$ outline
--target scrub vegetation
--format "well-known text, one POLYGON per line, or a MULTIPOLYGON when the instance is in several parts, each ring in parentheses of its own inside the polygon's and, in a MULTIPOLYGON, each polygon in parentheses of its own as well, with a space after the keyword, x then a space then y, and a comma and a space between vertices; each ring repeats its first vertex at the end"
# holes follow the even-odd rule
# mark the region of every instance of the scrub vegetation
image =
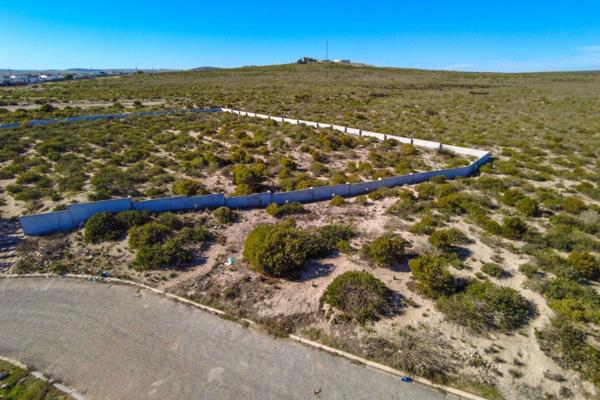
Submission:
MULTIPOLYGON (((139 213, 97 214, 78 231, 41 238, 26 238, 17 246, 11 272, 101 273, 138 280, 224 310, 236 318, 253 318, 279 337, 295 333, 488 398, 593 398, 599 394, 600 266, 600 72, 526 74, 459 73, 316 64, 244 68, 229 70, 152 74, 1 89, 0 122, 125 110, 135 101, 139 110, 219 106, 330 123, 490 150, 495 158, 473 177, 450 180, 440 177, 417 185, 377 190, 354 198, 335 197, 319 203, 274 205, 250 210, 198 210, 193 212, 154 214, 139 213)), ((128 196, 139 198, 223 192, 230 195, 302 189, 322 185, 371 180, 411 172, 465 165, 470 160, 397 143, 347 136, 339 132, 226 114, 184 113, 174 115, 91 122, 0 130, 0 210, 5 223, 20 213, 59 210, 72 202, 128 196)))

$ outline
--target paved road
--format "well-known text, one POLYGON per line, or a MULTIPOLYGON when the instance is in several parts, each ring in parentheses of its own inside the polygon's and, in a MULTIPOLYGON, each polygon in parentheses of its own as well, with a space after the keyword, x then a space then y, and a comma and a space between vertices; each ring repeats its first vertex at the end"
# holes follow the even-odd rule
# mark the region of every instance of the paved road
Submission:
POLYGON ((443 399, 443 395, 420 386, 401 382, 398 378, 301 345, 287 340, 278 340, 242 327, 237 324, 144 291, 140 292, 131 287, 52 278, 48 279, 0 279, 0 355, 17 359, 65 382, 85 395, 87 399, 328 399, 443 399), (321 388, 319 395, 313 393, 321 388))

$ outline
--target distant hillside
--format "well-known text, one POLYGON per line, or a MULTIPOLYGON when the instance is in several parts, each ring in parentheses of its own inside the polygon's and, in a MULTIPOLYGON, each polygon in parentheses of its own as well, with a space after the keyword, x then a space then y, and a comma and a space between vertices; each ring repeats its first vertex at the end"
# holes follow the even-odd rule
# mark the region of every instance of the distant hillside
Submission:
POLYGON ((204 71, 217 70, 222 69, 218 67, 204 66, 200 66, 202 67, 197 67, 189 70, 192 71, 204 71))
MULTIPOLYGON (((25 69, 0 69, 0 75, 6 75, 10 73, 19 75, 22 74, 49 74, 72 73, 83 74, 104 72, 108 74, 123 73, 132 73, 137 70, 133 68, 119 69, 110 69, 112 68, 104 69, 80 68, 71 68, 67 69, 42 69, 38 70, 32 69, 31 70, 25 69)), ((147 73, 174 72, 179 71, 172 69, 159 69, 138 69, 147 73)))

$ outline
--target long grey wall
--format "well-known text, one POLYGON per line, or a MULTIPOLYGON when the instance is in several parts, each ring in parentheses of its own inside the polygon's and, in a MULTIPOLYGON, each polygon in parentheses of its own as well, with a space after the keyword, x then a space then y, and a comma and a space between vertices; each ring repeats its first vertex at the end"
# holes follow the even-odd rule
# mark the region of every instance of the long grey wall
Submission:
MULTIPOLYGON (((264 207, 272 203, 283 204, 290 202, 299 202, 303 203, 330 199, 334 196, 355 196, 368 193, 383 187, 391 187, 424 182, 436 176, 445 176, 452 178, 469 176, 491 159, 491 154, 487 151, 443 144, 437 142, 403 137, 395 135, 373 132, 337 125, 279 117, 223 108, 190 110, 194 112, 218 111, 294 124, 302 124, 315 127, 332 129, 357 136, 373 137, 382 140, 391 139, 425 148, 442 150, 458 154, 479 157, 468 166, 408 174, 359 183, 324 186, 286 192, 273 193, 269 192, 242 196, 226 197, 221 193, 202 196, 182 196, 135 201, 130 198, 71 204, 63 211, 23 216, 19 218, 24 233, 28 235, 42 235, 74 229, 83 225, 86 220, 98 212, 105 211, 114 213, 126 210, 144 210, 155 212, 213 209, 223 206, 239 209, 264 207)), ((156 115, 154 112, 147 115, 156 115)))

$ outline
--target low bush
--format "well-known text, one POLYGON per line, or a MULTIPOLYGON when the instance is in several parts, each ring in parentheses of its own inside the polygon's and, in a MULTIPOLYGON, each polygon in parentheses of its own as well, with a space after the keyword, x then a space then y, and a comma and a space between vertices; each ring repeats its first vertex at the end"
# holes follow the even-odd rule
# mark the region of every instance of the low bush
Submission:
POLYGON ((414 234, 420 234, 424 235, 427 234, 431 234, 439 224, 439 218, 434 217, 432 214, 425 214, 421 219, 421 220, 410 227, 409 231, 414 234))
POLYGON ((516 202, 515 206, 523 215, 533 217, 539 214, 539 209, 537 201, 534 200, 528 197, 526 197, 516 202))
POLYGON ((567 262, 577 270, 583 278, 590 280, 596 281, 600 281, 600 261, 592 254, 588 252, 579 252, 575 251, 570 253, 568 259, 567 257, 567 262))
POLYGON ((172 232, 170 228, 159 222, 151 222, 140 226, 134 226, 128 230, 128 239, 129 247, 133 249, 138 249, 165 242, 172 232))
POLYGON ((238 213, 234 211, 227 207, 219 207, 212 212, 212 214, 220 223, 227 224, 233 223, 237 221, 238 219, 238 213))
POLYGON ((266 207, 266 212, 270 215, 277 218, 281 218, 285 216, 293 215, 298 214, 303 214, 308 212, 301 203, 297 202, 293 202, 291 203, 286 203, 280 206, 275 203, 273 203, 266 207))
POLYGON ((291 224, 284 221, 278 224, 266 224, 260 225, 253 229, 245 240, 243 255, 244 259, 257 271, 273 277, 283 277, 290 278, 297 277, 309 255, 309 236, 291 224))
POLYGON ((469 243, 469 239, 463 232, 458 229, 454 228, 446 229, 434 230, 431 234, 429 238, 429 242, 434 246, 439 249, 443 251, 450 251, 454 250, 457 245, 469 243))
POLYGON ((532 278, 540 276, 543 274, 538 267, 532 264, 527 263, 519 266, 519 271, 528 278, 532 278))
POLYGON ((179 265, 191 261, 192 256, 189 250, 185 249, 181 240, 177 238, 171 238, 162 243, 157 243, 140 247, 136 253, 133 263, 134 268, 141 271, 171 268, 177 267, 179 265))
POLYGON ((523 239, 527 233, 529 229, 528 225, 519 217, 505 217, 501 226, 501 234, 508 239, 517 240, 523 239))
POLYGON ((590 323, 600 324, 600 295, 594 289, 583 286, 572 280, 564 278, 557 278, 541 283, 537 288, 546 298, 550 307, 559 315, 572 320, 586 323, 590 323))
POLYGON ((139 226, 150 222, 151 218, 151 214, 147 211, 127 210, 128 211, 123 211, 116 214, 116 220, 121 224, 122 228, 126 230, 134 226, 139 226))
POLYGON ((108 212, 98 212, 88 219, 84 225, 84 240, 89 243, 96 243, 106 241, 111 241, 118 240, 124 234, 124 230, 121 224, 114 215, 108 212))
POLYGON ((563 199, 561 206, 562 209, 567 212, 573 214, 578 214, 585 210, 586 206, 584 202, 578 197, 568 197, 563 199))
POLYGON ((311 244, 310 257, 326 256, 334 250, 343 251, 348 251, 350 248, 349 241, 356 235, 356 231, 352 226, 348 225, 333 224, 331 225, 326 225, 318 229, 311 241, 312 245, 311 244))
POLYGON ((390 234, 384 234, 375 239, 372 243, 364 245, 362 251, 364 256, 380 267, 391 266, 394 262, 399 262, 404 255, 405 248, 407 244, 405 240, 398 236, 390 234))
POLYGON ((392 305, 391 292, 383 282, 367 272, 350 271, 337 276, 328 286, 320 299, 321 303, 328 304, 342 312, 348 318, 357 321, 362 324, 370 321, 379 319, 389 311, 392 305))
POLYGON ((427 296, 435 299, 444 296, 450 296, 454 294, 460 289, 460 285, 456 278, 447 270, 447 260, 441 257, 427 256, 421 256, 409 261, 409 266, 413 277, 418 283, 418 287, 421 292, 427 296))
POLYGON ((341 206, 345 204, 345 200, 343 197, 339 196, 335 196, 330 200, 331 205, 336 206, 341 206))
POLYGON ((498 265, 494 263, 487 263, 482 265, 481 270, 481 271, 490 276, 497 278, 504 278, 509 276, 509 273, 504 269, 498 265))
POLYGON ((534 307, 532 303, 522 296, 515 289, 496 285, 488 281, 483 282, 474 280, 468 283, 466 290, 449 297, 442 297, 438 299, 437 306, 449 320, 467 327, 476 332, 482 332, 490 330, 509 331, 519 328, 525 324, 534 313, 534 307))
POLYGON ((180 231, 179 237, 183 244, 194 243, 201 243, 206 242, 212 239, 213 237, 212 233, 208 229, 204 227, 195 227, 193 228, 189 227, 185 227, 180 231))
POLYGON ((175 230, 179 230, 185 226, 184 222, 175 214, 171 212, 163 212, 157 215, 156 221, 161 224, 164 225, 170 229, 175 230))
POLYGON ((561 318, 555 318, 545 327, 541 330, 536 330, 536 336, 541 350, 563 368, 572 369, 582 374, 584 378, 590 381, 598 388, 600 388, 600 350, 588 343, 588 336, 585 331, 567 319, 561 318))
POLYGON ((206 194, 207 192, 201 183, 190 179, 178 179, 173 185, 172 190, 174 194, 184 196, 193 196, 201 194, 206 194))

